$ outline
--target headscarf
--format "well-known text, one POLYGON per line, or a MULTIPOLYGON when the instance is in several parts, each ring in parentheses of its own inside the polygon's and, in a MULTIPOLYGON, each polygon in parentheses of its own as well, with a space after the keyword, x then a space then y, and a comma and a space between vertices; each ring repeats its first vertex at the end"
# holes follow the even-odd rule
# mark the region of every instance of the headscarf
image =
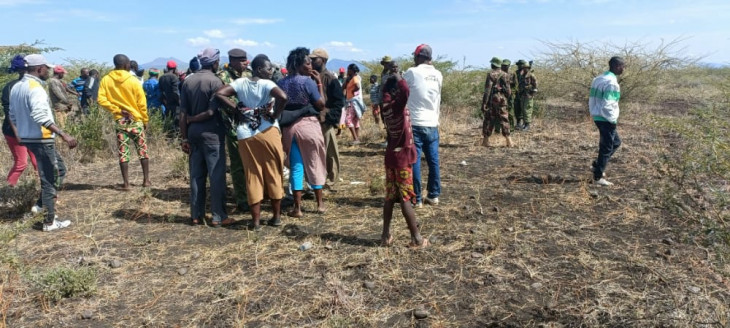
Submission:
POLYGON ((220 53, 219 49, 207 48, 203 50, 203 51, 199 53, 197 57, 199 60, 202 67, 208 67, 212 66, 215 62, 219 60, 220 53))
POLYGON ((25 69, 25 67, 24 56, 19 54, 14 57, 11 61, 11 66, 10 64, 9 72, 17 72, 21 70, 25 69))

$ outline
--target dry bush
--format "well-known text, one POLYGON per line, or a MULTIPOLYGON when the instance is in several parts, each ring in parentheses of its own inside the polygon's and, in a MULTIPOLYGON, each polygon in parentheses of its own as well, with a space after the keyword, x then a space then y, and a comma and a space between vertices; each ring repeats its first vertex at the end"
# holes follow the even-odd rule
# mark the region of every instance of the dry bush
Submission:
POLYGON ((543 46, 547 49, 537 55, 536 65, 540 70, 540 89, 546 98, 561 98, 568 97, 580 102, 587 102, 592 79, 608 69, 608 61, 613 56, 622 56, 626 61, 625 71, 619 78, 622 102, 645 102, 654 99, 658 87, 672 82, 668 79, 668 71, 675 69, 683 69, 696 63, 702 58, 685 55, 686 51, 682 45, 683 39, 679 38, 669 41, 662 41, 655 47, 640 40, 623 44, 571 41, 564 42, 542 41, 543 46))

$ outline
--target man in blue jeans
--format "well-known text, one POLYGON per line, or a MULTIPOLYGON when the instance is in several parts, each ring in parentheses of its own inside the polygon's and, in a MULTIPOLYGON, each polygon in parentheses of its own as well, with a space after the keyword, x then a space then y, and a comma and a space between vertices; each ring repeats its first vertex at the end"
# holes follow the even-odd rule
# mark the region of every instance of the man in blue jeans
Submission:
POLYGON ((426 44, 420 44, 413 53, 415 66, 407 70, 403 76, 407 83, 410 91, 406 107, 410 110, 412 126, 413 140, 418 152, 417 160, 413 167, 413 175, 414 189, 417 199, 416 207, 422 207, 423 200, 422 195, 421 170, 421 154, 425 154, 426 161, 429 169, 427 188, 427 196, 424 203, 431 205, 438 205, 441 191, 439 167, 439 132, 438 132, 442 83, 443 79, 442 74, 431 64, 432 56, 432 48, 426 44))
POLYGON ((589 105, 590 113, 600 133, 599 150, 597 158, 592 164, 591 168, 593 172, 594 183, 603 186, 609 186, 614 184, 605 179, 605 173, 606 166, 609 160, 622 143, 616 130, 619 114, 619 110, 620 88, 617 77, 623 73, 625 63, 623 58, 614 56, 609 61, 609 70, 600 75, 593 80, 590 91, 589 105))

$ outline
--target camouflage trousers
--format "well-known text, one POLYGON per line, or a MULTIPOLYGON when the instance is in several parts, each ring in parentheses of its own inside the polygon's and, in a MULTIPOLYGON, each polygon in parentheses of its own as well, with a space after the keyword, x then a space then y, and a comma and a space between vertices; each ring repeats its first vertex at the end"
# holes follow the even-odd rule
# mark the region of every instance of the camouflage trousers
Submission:
POLYGON ((510 134, 509 114, 507 106, 491 106, 484 115, 484 119, 482 128, 482 132, 484 137, 490 137, 498 123, 501 128, 501 132, 504 137, 509 136, 510 134))

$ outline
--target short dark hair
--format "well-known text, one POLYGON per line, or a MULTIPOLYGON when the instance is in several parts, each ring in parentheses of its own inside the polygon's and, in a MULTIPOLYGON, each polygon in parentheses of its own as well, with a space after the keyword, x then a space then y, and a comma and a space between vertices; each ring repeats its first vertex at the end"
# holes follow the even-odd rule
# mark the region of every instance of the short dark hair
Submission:
POLYGON ((269 57, 264 54, 260 54, 256 56, 255 56, 253 60, 251 62, 251 66, 254 73, 255 74, 258 70, 260 68, 264 66, 266 62, 270 62, 270 61, 269 57))
POLYGON ((113 57, 113 62, 115 66, 116 69, 123 69, 130 63, 129 59, 126 55, 122 54, 118 54, 113 57))
POLYGON ((135 71, 139 69, 138 64, 136 60, 131 60, 130 63, 130 69, 135 70, 135 71))
POLYGON ((298 47, 292 50, 291 50, 287 58, 286 67, 290 74, 296 73, 298 67, 300 67, 305 64, 307 60, 310 53, 310 49, 303 47, 298 47))
POLYGON ((99 74, 98 70, 94 69, 92 69, 89 71, 89 75, 92 76, 98 74, 99 74))
POLYGON ((370 76, 370 79, 376 79, 377 81, 377 75, 373 74, 370 76))
POLYGON ((609 62, 609 66, 612 67, 616 67, 616 66, 621 64, 625 64, 625 60, 621 57, 619 56, 614 56, 610 58, 609 62))
POLYGON ((351 69, 356 73, 360 72, 360 70, 358 66, 356 64, 352 63, 348 65, 347 69, 349 70, 351 69))

